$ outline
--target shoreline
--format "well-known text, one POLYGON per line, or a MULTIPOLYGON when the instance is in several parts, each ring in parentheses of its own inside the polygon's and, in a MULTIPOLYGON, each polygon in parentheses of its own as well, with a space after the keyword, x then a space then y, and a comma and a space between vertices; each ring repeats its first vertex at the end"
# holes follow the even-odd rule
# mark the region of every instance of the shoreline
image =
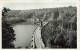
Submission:
POLYGON ((39 26, 41 24, 37 24, 31 23, 23 22, 21 23, 11 24, 12 26, 19 25, 35 25, 39 26))

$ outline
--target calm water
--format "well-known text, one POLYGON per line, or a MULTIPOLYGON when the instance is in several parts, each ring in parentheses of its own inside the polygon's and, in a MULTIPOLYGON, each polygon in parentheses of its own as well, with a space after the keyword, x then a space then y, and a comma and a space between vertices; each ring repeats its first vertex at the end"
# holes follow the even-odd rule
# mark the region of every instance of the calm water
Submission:
POLYGON ((37 26, 38 25, 17 25, 12 28, 15 30, 16 37, 15 35, 16 38, 16 42, 15 40, 14 43, 15 47, 21 46, 19 47, 25 47, 30 45, 31 37, 33 33, 37 26))

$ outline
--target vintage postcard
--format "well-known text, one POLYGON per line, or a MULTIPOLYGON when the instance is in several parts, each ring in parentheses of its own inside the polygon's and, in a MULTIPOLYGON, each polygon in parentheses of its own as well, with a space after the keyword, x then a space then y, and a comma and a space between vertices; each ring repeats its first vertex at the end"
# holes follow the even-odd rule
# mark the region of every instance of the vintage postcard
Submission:
POLYGON ((80 39, 79 34, 79 27, 80 29, 79 24, 80 26, 79 21, 80 17, 79 16, 79 2, 80 4, 79 0, 68 0, 70 1, 64 0, 42 0, 44 1, 38 0, 33 0, 29 1, 25 0, 26 1, 19 0, 21 1, 17 0, 13 1, 9 0, 4 0, 2 1, 1 2, 0 10, 1 16, 0 14, 1 22, 1 33, 0 31, 1 35, 0 34, 1 38, 1 41, 0 46, 1 44, 1 49, 64 49, 62 50, 67 49, 71 49, 78 50, 80 45, 79 40, 80 42, 79 37, 80 39))

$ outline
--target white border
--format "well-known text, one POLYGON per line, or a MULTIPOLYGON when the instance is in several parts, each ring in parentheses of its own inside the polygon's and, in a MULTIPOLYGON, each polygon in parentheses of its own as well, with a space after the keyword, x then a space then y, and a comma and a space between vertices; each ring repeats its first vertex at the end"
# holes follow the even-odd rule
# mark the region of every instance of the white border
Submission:
MULTIPOLYGON (((4 3, 17 2, 24 2, 28 3, 39 2, 44 2, 42 3, 47 2, 77 2, 77 49, 67 49, 68 50, 80 50, 80 32, 79 34, 80 28, 80 1, 78 0, 1 0, 0 3, 0 38, 1 36, 0 41, 0 49, 2 50, 2 28, 1 24, 2 25, 1 19, 2 15, 2 8, 4 3)), ((4 50, 15 50, 13 49, 3 49, 4 50)), ((16 50, 24 50, 26 49, 14 49, 16 50)), ((60 50, 60 49, 53 49, 54 50, 60 50)), ((61 49, 62 50, 66 50, 65 49, 61 49)), ((41 50, 43 49, 38 49, 41 50)))

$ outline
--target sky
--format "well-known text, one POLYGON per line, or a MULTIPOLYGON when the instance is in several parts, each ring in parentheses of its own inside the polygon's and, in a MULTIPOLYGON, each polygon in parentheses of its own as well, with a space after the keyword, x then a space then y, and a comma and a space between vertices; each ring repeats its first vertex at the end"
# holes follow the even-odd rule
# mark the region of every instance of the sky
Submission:
POLYGON ((75 2, 50 2, 38 3, 40 2, 36 3, 38 2, 34 3, 36 2, 30 3, 18 2, 14 2, 16 3, 4 3, 3 6, 4 7, 10 8, 12 10, 22 10, 35 9, 48 8, 63 7, 66 7, 71 5, 72 6, 77 6, 77 3, 75 2))

